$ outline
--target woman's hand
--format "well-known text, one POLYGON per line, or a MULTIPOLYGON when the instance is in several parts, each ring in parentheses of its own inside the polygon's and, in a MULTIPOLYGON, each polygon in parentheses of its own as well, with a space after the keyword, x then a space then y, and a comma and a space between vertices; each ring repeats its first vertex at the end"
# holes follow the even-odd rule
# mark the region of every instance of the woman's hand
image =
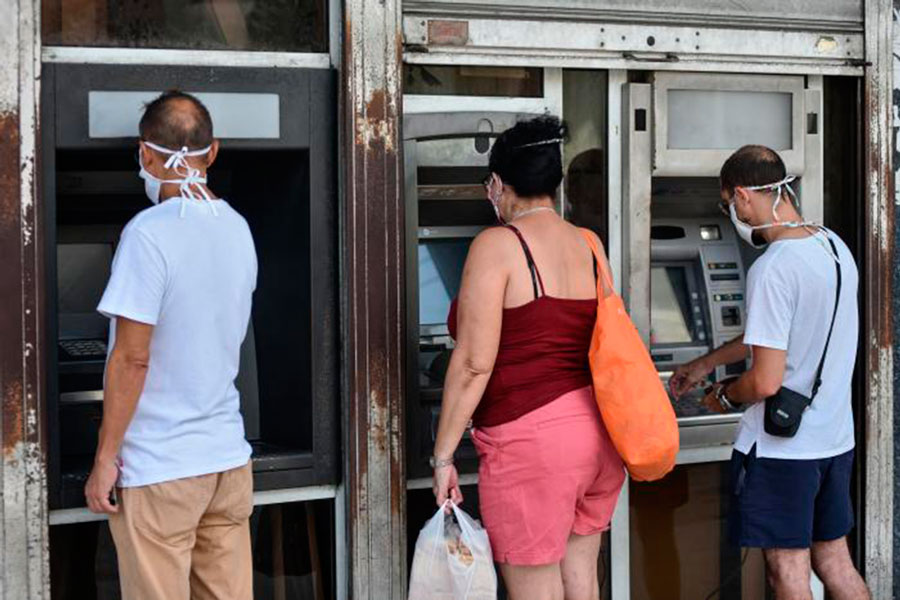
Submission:
POLYGON ((461 504, 463 500, 463 496, 459 487, 458 474, 454 464, 444 466, 440 466, 434 469, 433 478, 433 491, 436 498, 436 502, 438 506, 443 506, 448 498, 457 506, 461 504))

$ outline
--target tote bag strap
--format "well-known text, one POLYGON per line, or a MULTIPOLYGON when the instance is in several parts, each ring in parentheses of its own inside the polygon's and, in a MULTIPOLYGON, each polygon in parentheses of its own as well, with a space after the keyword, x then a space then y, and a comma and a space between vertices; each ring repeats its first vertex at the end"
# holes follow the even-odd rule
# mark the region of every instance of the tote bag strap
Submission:
POLYGON ((597 241, 594 235, 591 231, 584 228, 579 228, 580 232, 585 239, 590 248, 602 275, 598 280, 597 284, 598 290, 598 299, 604 298, 614 292, 614 287, 608 263, 604 255, 598 246, 597 241))

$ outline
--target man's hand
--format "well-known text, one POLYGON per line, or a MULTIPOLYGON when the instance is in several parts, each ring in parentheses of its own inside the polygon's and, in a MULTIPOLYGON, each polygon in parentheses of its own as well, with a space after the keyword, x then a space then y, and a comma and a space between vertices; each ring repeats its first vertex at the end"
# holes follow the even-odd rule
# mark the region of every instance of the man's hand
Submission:
POLYGON ((726 410, 719 401, 717 397, 717 393, 719 388, 723 387, 723 385, 718 383, 709 388, 702 401, 703 405, 710 411, 714 413, 724 414, 726 410))
POLYGON ((678 398, 702 384, 713 369, 704 356, 678 367, 670 378, 668 384, 669 390, 673 397, 678 398))
POLYGON ((111 503, 110 498, 119 475, 119 470, 114 460, 96 461, 85 487, 85 495, 89 510, 94 513, 114 514, 118 512, 118 506, 111 503))

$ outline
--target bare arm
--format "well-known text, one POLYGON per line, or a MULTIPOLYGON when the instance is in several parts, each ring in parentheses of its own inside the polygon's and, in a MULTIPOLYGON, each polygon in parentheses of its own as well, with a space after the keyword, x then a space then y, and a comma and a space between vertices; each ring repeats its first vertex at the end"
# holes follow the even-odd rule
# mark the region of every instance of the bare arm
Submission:
POLYGON ((734 382, 728 385, 726 392, 728 398, 731 402, 742 403, 754 403, 762 401, 776 393, 782 385, 786 364, 786 351, 753 345, 753 363, 751 369, 744 373, 734 382))
POLYGON ((89 508, 94 512, 114 512, 118 509, 109 502, 109 496, 118 476, 118 470, 115 462, 126 431, 132 419, 145 382, 150 353, 149 348, 154 326, 119 317, 116 321, 116 336, 106 369, 106 378, 104 388, 103 417, 93 469, 85 488, 85 493, 89 508))
POLYGON ((481 399, 493 369, 499 345, 505 291, 509 274, 503 267, 502 255, 509 246, 511 234, 500 229, 485 231, 473 242, 465 265, 458 302, 457 342, 451 358, 444 384, 441 413, 434 451, 435 457, 440 459, 452 457, 470 419, 481 399))

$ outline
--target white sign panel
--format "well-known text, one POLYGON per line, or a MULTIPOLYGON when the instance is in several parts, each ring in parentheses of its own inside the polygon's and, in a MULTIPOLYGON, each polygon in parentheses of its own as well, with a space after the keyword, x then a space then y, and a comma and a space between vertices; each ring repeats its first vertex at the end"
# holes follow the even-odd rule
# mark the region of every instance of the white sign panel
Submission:
MULTIPOLYGON (((212 117, 215 137, 223 139, 279 139, 280 133, 279 94, 259 93, 192 93, 207 107, 212 117)), ((139 121, 145 106, 162 92, 154 91, 90 91, 88 98, 89 138, 108 138, 137 137, 139 121)))

